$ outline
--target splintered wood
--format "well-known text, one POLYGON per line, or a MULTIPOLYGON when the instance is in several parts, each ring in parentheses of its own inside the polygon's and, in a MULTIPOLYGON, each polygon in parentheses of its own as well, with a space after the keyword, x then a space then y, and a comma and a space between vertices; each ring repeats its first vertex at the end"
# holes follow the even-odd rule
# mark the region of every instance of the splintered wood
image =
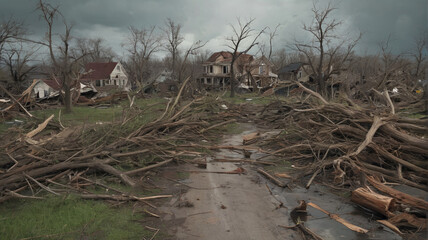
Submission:
POLYGON ((249 145, 254 143, 257 142, 260 137, 260 133, 259 132, 256 132, 243 136, 243 145, 249 145))
POLYGON ((329 213, 329 212, 323 209, 317 205, 313 203, 309 202, 311 203, 307 203, 307 205, 317 209, 328 215, 331 218, 342 224, 351 230, 357 232, 362 233, 366 233, 369 231, 366 229, 362 228, 350 223, 336 214, 329 213))
POLYGON ((352 193, 352 201, 359 205, 383 215, 386 219, 381 222, 398 232, 413 232, 425 227, 415 219, 422 216, 421 211, 428 211, 428 202, 382 184, 380 180, 391 183, 409 186, 427 192, 428 188, 427 182, 428 174, 428 141, 426 137, 428 133, 428 119, 414 119, 403 117, 397 104, 393 102, 387 92, 381 94, 385 101, 385 105, 374 105, 360 102, 356 103, 344 95, 332 102, 328 101, 318 93, 304 86, 300 83, 296 83, 307 95, 303 98, 295 98, 291 101, 277 101, 267 105, 255 121, 261 125, 283 130, 280 134, 268 137, 263 140, 264 152, 269 148, 270 155, 292 163, 300 171, 296 179, 304 179, 307 189, 316 178, 345 191, 349 188, 355 189, 352 193), (401 224, 390 220, 401 213, 411 215, 401 215, 401 224), (367 188, 369 183, 374 187, 367 188))
MULTIPOLYGON (((211 106, 219 104, 217 100, 199 98, 182 105, 180 100, 185 91, 182 85, 179 95, 173 100, 169 102, 163 112, 157 119, 135 126, 135 111, 141 113, 145 110, 134 109, 130 111, 124 111, 123 122, 103 125, 71 128, 64 128, 52 115, 42 122, 34 129, 25 134, 1 143, 0 154, 6 158, 0 158, 0 202, 13 198, 39 198, 35 196, 22 194, 23 190, 30 189, 34 192, 40 189, 51 194, 61 195, 65 192, 72 192, 83 198, 123 201, 144 201, 166 196, 143 197, 122 195, 90 194, 85 187, 93 185, 106 189, 114 189, 105 184, 92 180, 95 173, 98 178, 107 175, 123 184, 133 187, 141 185, 144 177, 140 179, 138 175, 175 162, 184 161, 194 161, 188 158, 201 158, 205 153, 201 149, 237 148, 233 146, 221 146, 199 145, 201 139, 215 138, 218 133, 215 128, 236 121, 236 115, 218 114, 218 110, 211 106), (49 127, 49 136, 44 135, 35 141, 36 136, 40 134, 49 127), (131 168, 126 171, 121 170, 123 162, 131 168), (177 146, 178 140, 182 144, 177 146), (50 187, 55 184, 55 188, 50 187)), ((245 174, 243 167, 224 174, 245 174)), ((256 147, 236 146, 241 150, 245 148, 257 151, 256 147)))
POLYGON ((395 200, 395 199, 370 191, 364 188, 359 188, 353 191, 352 192, 351 201, 355 202, 355 203, 374 211, 380 213, 385 216, 391 216, 396 207, 395 200))

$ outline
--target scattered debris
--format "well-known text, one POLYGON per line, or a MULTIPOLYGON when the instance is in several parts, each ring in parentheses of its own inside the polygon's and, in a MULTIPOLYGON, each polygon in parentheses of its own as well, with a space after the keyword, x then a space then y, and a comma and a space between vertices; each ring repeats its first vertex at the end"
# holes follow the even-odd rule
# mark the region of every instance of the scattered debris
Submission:
POLYGON ((369 231, 366 229, 362 228, 350 223, 344 219, 335 214, 330 213, 322 208, 315 204, 310 202, 311 203, 307 203, 307 205, 317 209, 328 215, 331 218, 342 224, 351 230, 357 232, 362 233, 366 233, 369 231))
POLYGON ((282 178, 291 179, 292 179, 292 176, 291 176, 286 173, 275 173, 274 176, 282 178))
POLYGON ((254 143, 258 141, 260 137, 260 132, 253 132, 255 133, 251 133, 247 135, 243 136, 243 145, 249 145, 254 143))
POLYGON ((175 205, 179 208, 185 207, 188 208, 194 207, 194 204, 188 200, 184 200, 177 203, 179 204, 175 205))
POLYGON ((258 168, 257 171, 258 172, 265 176, 266 177, 270 180, 275 184, 280 187, 286 187, 286 184, 282 182, 267 172, 261 168, 258 168))

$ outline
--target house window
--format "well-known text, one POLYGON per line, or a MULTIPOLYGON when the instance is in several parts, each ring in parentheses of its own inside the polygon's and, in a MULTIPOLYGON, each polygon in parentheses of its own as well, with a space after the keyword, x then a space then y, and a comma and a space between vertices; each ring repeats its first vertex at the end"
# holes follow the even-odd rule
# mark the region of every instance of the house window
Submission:
POLYGON ((264 66, 259 66, 259 74, 264 74, 264 66))
POLYGON ((101 80, 96 80, 96 86, 101 86, 101 80))
POLYGON ((120 67, 119 64, 116 68, 116 70, 120 72, 120 67))
POLYGON ((300 70, 298 74, 299 76, 300 79, 302 76, 302 72, 300 70))
POLYGON ((211 78, 207 78, 207 84, 211 84, 211 78))
POLYGON ((228 66, 223 66, 223 73, 225 74, 229 72, 228 70, 228 66))
POLYGON ((209 73, 213 73, 213 66, 211 64, 209 67, 209 73))
POLYGON ((117 83, 115 79, 114 81, 114 85, 118 85, 115 83, 117 83))

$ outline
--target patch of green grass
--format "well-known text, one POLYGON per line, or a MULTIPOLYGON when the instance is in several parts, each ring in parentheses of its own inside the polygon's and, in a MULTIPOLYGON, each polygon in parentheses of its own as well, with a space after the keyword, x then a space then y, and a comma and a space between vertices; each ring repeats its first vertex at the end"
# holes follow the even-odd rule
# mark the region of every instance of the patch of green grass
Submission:
MULTIPOLYGON (((156 105, 157 110, 158 109, 163 109, 165 108, 165 104, 169 101, 167 99, 155 96, 153 96, 153 97, 141 99, 136 99, 134 103, 135 105, 140 107, 141 108, 156 105)), ((127 106, 129 106, 129 101, 126 101, 127 106)))
POLYGON ((412 113, 414 114, 410 114, 405 117, 416 119, 422 119, 420 118, 428 117, 428 115, 421 113, 412 113))
POLYGON ((77 106, 73 107, 72 112, 68 114, 64 114, 64 109, 49 109, 33 111, 32 114, 39 118, 44 119, 48 118, 50 115, 54 114, 54 119, 58 120, 60 110, 61 112, 61 122, 66 126, 72 126, 79 125, 83 123, 109 122, 119 120, 122 115, 123 108, 119 105, 109 107, 105 108, 98 108, 86 106, 77 106))
POLYGON ((0 125, 0 134, 2 134, 8 130, 10 126, 9 126, 3 122, 1 122, 0 125))
MULTIPOLYGON (((124 100, 118 104, 109 106, 104 108, 103 107, 83 106, 74 106, 72 109, 72 113, 66 114, 64 108, 37 110, 32 112, 37 118, 45 119, 54 113, 54 118, 58 121, 59 113, 61 110, 61 121, 64 126, 72 126, 79 125, 83 123, 93 123, 100 122, 104 123, 117 121, 121 119, 124 110, 129 109, 129 100, 124 100)), ((136 99, 134 104, 141 109, 147 109, 148 111, 137 118, 137 120, 143 118, 143 121, 149 119, 154 119, 155 114, 151 114, 151 113, 165 108, 166 99, 158 97, 151 97, 153 98, 136 99), (148 118, 152 115, 152 118, 148 118)))
POLYGON ((290 161, 284 160, 280 160, 282 161, 277 161, 275 162, 277 165, 266 166, 265 169, 270 172, 286 173, 294 171, 295 169, 291 167, 292 163, 290 161))
POLYGON ((44 200, 26 200, 10 201, 2 204, 0 211, 0 235, 2 239, 17 239, 35 237, 42 239, 139 239, 153 235, 136 222, 144 217, 133 213, 130 207, 123 207, 115 209, 102 202, 87 200, 83 200, 71 195, 67 197, 50 197, 44 200))
POLYGON ((224 134, 226 134, 233 135, 242 133, 243 129, 241 125, 239 123, 233 122, 235 123, 230 123, 226 125, 225 124, 221 130, 224 134))
POLYGON ((190 177, 190 173, 188 172, 177 172, 177 178, 181 180, 188 179, 190 177))
POLYGON ((250 103, 258 105, 264 105, 284 98, 282 97, 273 95, 264 97, 257 93, 250 93, 236 94, 235 97, 231 98, 230 96, 230 92, 228 92, 222 96, 222 100, 223 99, 228 102, 235 104, 248 103, 250 103))

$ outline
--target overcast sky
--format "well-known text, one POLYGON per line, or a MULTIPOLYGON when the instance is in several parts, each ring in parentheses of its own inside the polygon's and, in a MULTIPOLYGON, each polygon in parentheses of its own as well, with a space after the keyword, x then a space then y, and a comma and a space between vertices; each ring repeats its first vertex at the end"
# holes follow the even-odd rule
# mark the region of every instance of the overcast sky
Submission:
MULTIPOLYGON (((183 0, 50 0, 49 3, 60 6, 60 10, 69 22, 74 24, 73 36, 93 38, 98 37, 104 38, 109 46, 113 48, 117 55, 122 55, 126 52, 121 47, 128 33, 128 26, 132 25, 138 27, 162 26, 166 18, 170 18, 181 24, 185 41, 181 46, 184 48, 197 40, 209 41, 205 48, 211 51, 225 50, 226 38, 231 32, 230 24, 236 24, 237 16, 243 20, 255 18, 254 29, 262 29, 265 25, 272 28, 281 23, 278 36, 275 41, 274 48, 282 48, 292 43, 293 39, 305 39, 305 34, 301 28, 303 23, 310 23, 312 19, 312 0, 183 0)), ((361 31, 364 35, 357 47, 357 51, 361 54, 373 54, 378 51, 380 42, 391 36, 391 45, 396 53, 410 51, 415 38, 423 31, 428 31, 428 0, 342 0, 333 2, 338 8, 331 16, 343 20, 342 34, 351 35, 361 31)), ((4 19, 12 16, 25 22, 36 39, 41 39, 46 31, 45 25, 39 18, 39 12, 35 11, 37 0, 0 0, 0 18, 4 19)), ((329 1, 319 0, 317 4, 324 5, 329 1)))

